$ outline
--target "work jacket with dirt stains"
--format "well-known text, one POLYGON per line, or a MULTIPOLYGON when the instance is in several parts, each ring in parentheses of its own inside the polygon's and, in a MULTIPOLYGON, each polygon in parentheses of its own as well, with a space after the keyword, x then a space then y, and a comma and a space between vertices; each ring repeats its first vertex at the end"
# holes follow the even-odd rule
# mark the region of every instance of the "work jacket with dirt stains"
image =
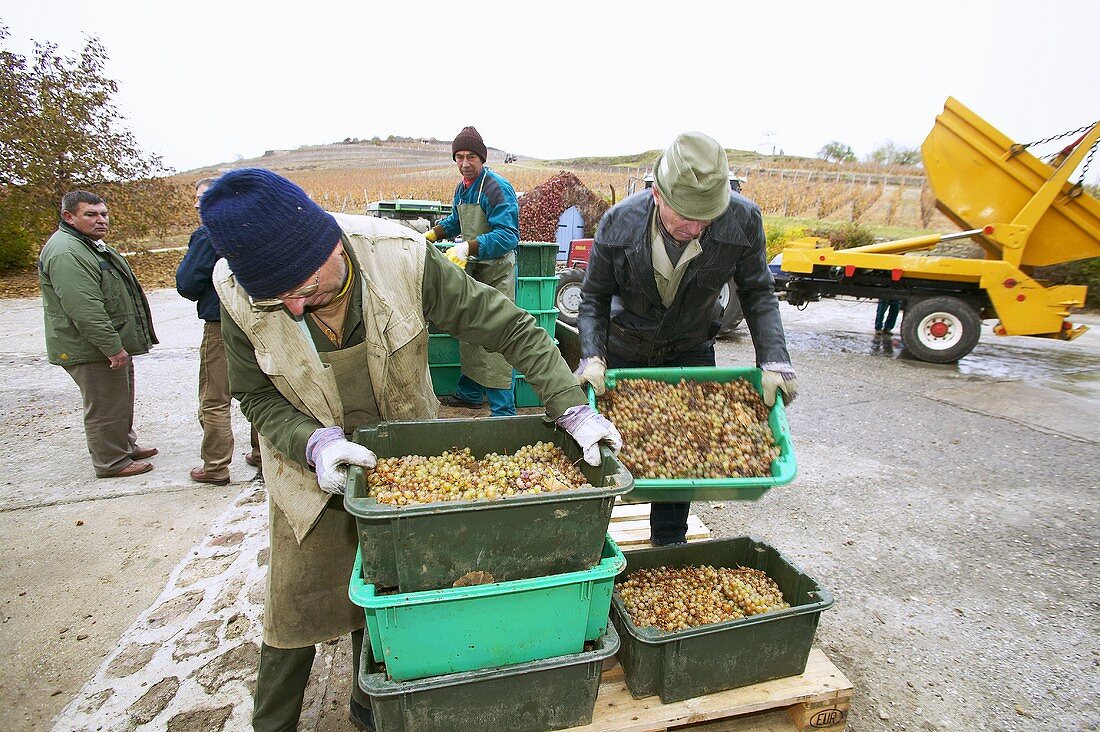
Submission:
POLYGON ((124 349, 131 355, 146 354, 158 341, 153 329, 151 312, 146 296, 127 262, 114 248, 85 236, 63 221, 41 250, 38 262, 38 277, 42 295, 47 353, 50 363, 63 366, 94 362, 104 362, 124 349))
MULTIPOLYGON (((538 326, 532 316, 492 289, 468 277, 419 234, 396 223, 370 217, 334 214, 356 275, 342 349, 366 342, 365 372, 369 379, 382 421, 435 418, 438 407, 427 362, 427 319, 443 331, 502 355, 519 370, 543 400, 548 418, 556 418, 569 408, 587 401, 547 332, 538 326)), ((289 520, 300 545, 324 510, 330 496, 321 490, 305 458, 306 441, 317 428, 339 425, 348 433, 360 425, 343 425, 344 412, 334 379, 317 354, 318 349, 333 349, 332 343, 310 325, 311 318, 295 319, 284 307, 268 311, 254 310, 224 258, 216 265, 213 278, 224 308, 222 320, 232 394, 240 401, 242 412, 260 433, 266 483, 272 498, 289 520)))
POLYGON ((702 253, 689 262, 669 307, 663 304, 655 279, 651 244, 655 202, 649 189, 632 195, 606 212, 598 227, 582 289, 578 320, 582 357, 614 355, 625 360, 659 367, 684 353, 712 345, 719 328, 716 303, 723 285, 733 278, 755 349, 757 365, 768 362, 790 362, 772 276, 768 268, 760 207, 733 191, 726 211, 706 228, 700 238, 702 253))

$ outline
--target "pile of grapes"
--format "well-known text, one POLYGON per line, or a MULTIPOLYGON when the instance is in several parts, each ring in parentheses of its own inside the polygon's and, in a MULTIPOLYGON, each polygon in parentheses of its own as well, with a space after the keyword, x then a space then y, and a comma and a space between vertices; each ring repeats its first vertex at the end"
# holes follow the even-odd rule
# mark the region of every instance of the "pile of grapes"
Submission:
POLYGON ((493 500, 512 496, 543 493, 591 487, 584 475, 554 443, 540 441, 532 445, 523 446, 512 455, 489 453, 480 460, 474 458, 469 448, 448 450, 441 455, 428 457, 415 455, 379 459, 375 468, 367 474, 368 496, 380 503, 399 506, 447 501, 493 500))
POLYGON ((615 586, 635 627, 653 627, 669 632, 736 619, 791 607, 784 599, 778 585, 762 571, 746 567, 718 568, 708 565, 677 567, 660 567, 636 570, 623 582, 615 586))
POLYGON ((676 384, 647 379, 623 379, 598 400, 599 408, 620 431, 625 443, 618 458, 636 478, 656 479, 765 477, 771 475, 771 464, 779 453, 768 423, 768 409, 749 381, 738 379, 724 383, 705 381, 682 381, 676 384))

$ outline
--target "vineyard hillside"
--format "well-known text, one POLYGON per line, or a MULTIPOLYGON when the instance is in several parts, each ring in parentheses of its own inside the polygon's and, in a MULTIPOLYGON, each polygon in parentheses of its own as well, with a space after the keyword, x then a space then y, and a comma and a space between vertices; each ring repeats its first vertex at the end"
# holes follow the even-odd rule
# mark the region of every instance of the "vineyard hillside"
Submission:
MULTIPOLYGON (((298 183, 321 207, 335 212, 364 213, 371 202, 398 199, 423 199, 450 202, 459 177, 451 156, 450 141, 393 137, 304 146, 291 150, 270 150, 258 157, 203 167, 174 175, 175 195, 164 202, 157 233, 140 241, 112 240, 120 250, 134 254, 133 266, 147 288, 173 287, 175 270, 191 231, 200 224, 193 203, 193 182, 241 167, 268 167, 298 183)), ((832 164, 818 159, 763 155, 739 150, 727 150, 732 170, 743 179, 742 192, 761 206, 767 221, 779 221, 796 231, 854 222, 892 239, 925 230, 952 231, 956 228, 932 208, 932 197, 919 168, 896 169, 866 164, 832 164)), ((521 197, 568 172, 589 193, 609 206, 625 197, 632 182, 639 188, 660 154, 655 149, 628 156, 542 160, 513 151, 489 148, 488 165, 507 178, 521 197)), ((34 269, 10 272, 0 278, 0 297, 37 295, 34 269)), ((112 220, 124 221, 128 211, 117 204, 111 208, 112 220)))

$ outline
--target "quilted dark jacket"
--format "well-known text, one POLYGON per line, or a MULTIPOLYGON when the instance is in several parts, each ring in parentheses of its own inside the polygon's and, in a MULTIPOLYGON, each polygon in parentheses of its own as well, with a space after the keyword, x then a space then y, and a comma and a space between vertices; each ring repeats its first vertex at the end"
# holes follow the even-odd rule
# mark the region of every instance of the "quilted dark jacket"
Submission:
POLYGON ((756 352, 757 365, 768 362, 790 362, 771 274, 767 266, 762 218, 759 206, 733 191, 727 211, 711 223, 701 237, 702 254, 691 261, 670 307, 663 306, 654 280, 649 229, 654 203, 651 191, 645 189, 608 210, 599 224, 585 277, 578 320, 582 357, 613 354, 622 359, 659 367, 683 353, 712 344, 718 329, 716 302, 723 284, 733 278, 756 352))

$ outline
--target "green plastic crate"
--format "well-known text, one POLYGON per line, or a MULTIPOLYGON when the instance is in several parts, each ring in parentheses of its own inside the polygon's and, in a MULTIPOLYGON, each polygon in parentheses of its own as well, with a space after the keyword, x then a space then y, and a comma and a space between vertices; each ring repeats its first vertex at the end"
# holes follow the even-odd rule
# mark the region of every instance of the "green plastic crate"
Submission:
POLYGON ((504 732, 541 732, 564 729, 589 724, 593 716, 603 664, 618 651, 620 643, 614 628, 609 626, 606 633, 583 652, 492 669, 451 674, 407 682, 388 681, 371 661, 369 644, 364 644, 358 684, 369 697, 377 732, 455 732, 461 730, 504 732))
POLYGON ((558 246, 557 242, 530 242, 520 241, 516 250, 518 277, 549 277, 555 275, 558 246))
POLYGON ((556 322, 559 311, 555 308, 538 311, 528 311, 535 319, 538 326, 546 330, 549 335, 552 339, 556 337, 556 322))
MULTIPOLYGON (((751 477, 664 479, 636 478, 634 489, 629 496, 624 496, 624 502, 687 502, 695 500, 756 500, 770 488, 790 483, 796 477, 797 469, 793 445, 782 398, 778 397, 768 416, 772 434, 780 450, 778 457, 772 463, 771 476, 751 477)), ((759 394, 762 390, 760 368, 660 367, 656 368, 610 369, 606 372, 606 386, 611 391, 620 380, 635 379, 652 379, 674 384, 682 380, 697 381, 709 381, 723 383, 740 378, 748 380, 759 394)), ((589 404, 598 411, 597 398, 589 389, 589 404)))
POLYGON ((447 333, 429 333, 428 360, 429 365, 451 365, 459 362, 459 340, 447 333))
POLYGON ((461 368, 459 363, 447 364, 433 364, 429 363, 429 371, 433 386, 433 391, 437 396, 450 395, 454 395, 461 373, 461 368))
POLYGON ((516 373, 514 389, 515 402, 516 408, 524 408, 542 406, 542 402, 538 395, 526 380, 524 375, 516 373))
POLYGON ((588 570, 490 584, 410 593, 377 595, 375 587, 361 579, 361 553, 357 557, 349 588, 351 602, 364 608, 373 657, 384 663, 390 680, 405 681, 446 674, 490 668, 581 652, 586 641, 594 641, 606 632, 614 579, 627 564, 624 555, 607 535, 600 562, 588 570))
POLYGON ((627 557, 627 567, 616 581, 623 581, 634 570, 664 566, 672 567, 707 564, 717 567, 744 566, 761 570, 777 583, 791 608, 675 632, 636 627, 630 620, 617 591, 613 596, 611 618, 622 642, 618 655, 629 691, 636 699, 657 694, 663 704, 804 672, 821 613, 833 604, 832 595, 773 548, 751 537, 740 537, 633 551, 627 557))
POLYGON ((554 300, 558 279, 555 275, 547 277, 518 277, 516 283, 516 304, 521 308, 528 311, 547 311, 555 307, 554 300))
POLYGON ((477 459, 490 452, 512 451, 541 440, 555 443, 582 471, 593 488, 482 501, 449 501, 399 507, 381 504, 368 497, 364 470, 355 466, 349 469, 344 506, 356 519, 365 580, 381 588, 410 592, 448 588, 469 571, 487 571, 499 582, 589 569, 599 562, 615 497, 629 493, 634 483, 631 475, 607 446, 601 446, 602 464, 593 467, 583 461, 580 446, 563 430, 537 414, 508 417, 390 422, 357 429, 352 440, 369 448, 380 458, 413 454, 438 455, 451 448, 469 447, 477 459))

